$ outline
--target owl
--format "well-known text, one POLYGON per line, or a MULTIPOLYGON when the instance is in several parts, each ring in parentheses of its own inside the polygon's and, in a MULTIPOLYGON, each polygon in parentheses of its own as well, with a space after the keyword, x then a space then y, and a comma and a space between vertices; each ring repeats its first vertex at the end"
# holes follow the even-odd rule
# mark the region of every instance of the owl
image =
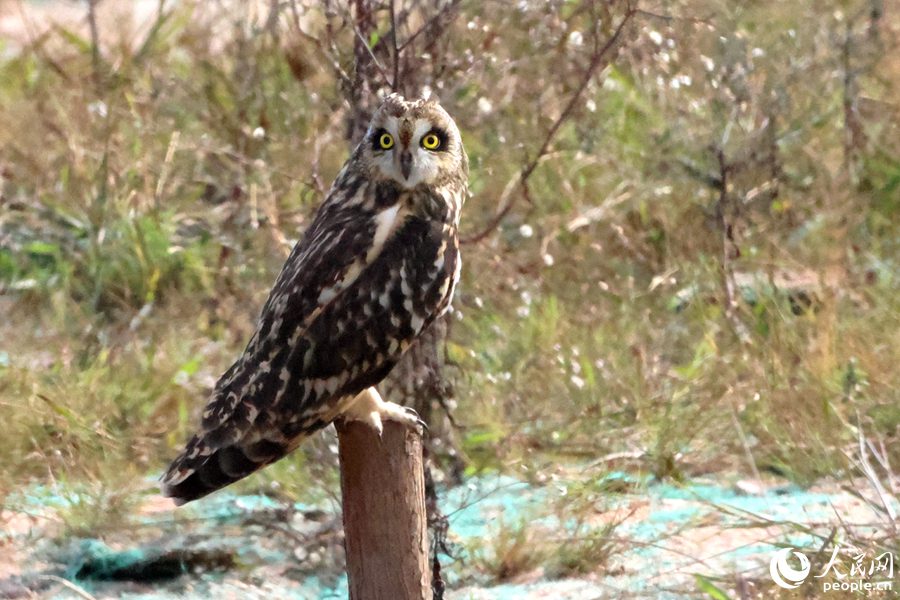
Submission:
POLYGON ((294 247, 263 306, 256 329, 241 357, 219 378, 203 413, 200 428, 162 477, 161 491, 179 504, 197 499, 243 478, 293 451, 304 439, 338 419, 365 421, 380 433, 385 418, 416 427, 420 422, 414 411, 382 399, 374 386, 384 379, 415 339, 449 308, 461 267, 457 232, 461 209, 467 193, 468 161, 457 126, 435 99, 409 101, 394 93, 376 110, 364 137, 337 176, 307 231, 294 247))

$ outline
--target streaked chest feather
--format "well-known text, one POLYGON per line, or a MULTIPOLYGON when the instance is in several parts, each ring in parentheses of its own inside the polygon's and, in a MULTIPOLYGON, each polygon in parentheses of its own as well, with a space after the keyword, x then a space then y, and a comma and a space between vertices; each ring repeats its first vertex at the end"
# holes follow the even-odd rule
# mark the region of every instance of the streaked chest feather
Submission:
POLYGON ((393 194, 395 190, 383 189, 360 204, 325 206, 328 226, 320 229, 313 223, 308 244, 298 250, 299 260, 284 270, 262 316, 259 328, 243 360, 265 361, 269 368, 250 371, 238 367, 224 377, 223 385, 233 389, 235 398, 245 393, 274 396, 272 405, 279 405, 286 396, 301 405, 354 393, 379 381, 416 337, 448 308, 459 273, 459 257, 456 225, 458 213, 447 199, 448 190, 429 189, 393 194))

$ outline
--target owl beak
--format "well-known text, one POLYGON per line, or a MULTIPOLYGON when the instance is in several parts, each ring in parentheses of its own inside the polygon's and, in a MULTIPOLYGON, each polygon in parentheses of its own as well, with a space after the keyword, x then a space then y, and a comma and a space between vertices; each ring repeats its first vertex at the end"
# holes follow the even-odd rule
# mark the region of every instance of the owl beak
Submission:
POLYGON ((400 169, 402 174, 404 178, 408 180, 410 176, 412 167, 412 158, 410 150, 404 150, 400 155, 400 169))

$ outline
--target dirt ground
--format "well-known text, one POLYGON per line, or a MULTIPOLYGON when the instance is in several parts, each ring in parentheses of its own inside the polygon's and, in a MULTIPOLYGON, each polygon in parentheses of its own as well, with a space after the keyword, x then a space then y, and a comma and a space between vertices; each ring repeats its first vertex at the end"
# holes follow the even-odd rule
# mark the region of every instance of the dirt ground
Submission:
MULTIPOLYGON (((652 484, 597 499, 587 525, 599 531, 613 524, 610 535, 616 549, 607 563, 577 578, 550 579, 542 567, 520 573, 501 584, 484 571, 484 560, 473 560, 472 549, 496 539, 500 525, 526 520, 535 532, 534 540, 557 539, 567 536, 566 518, 554 512, 565 485, 536 487, 504 476, 471 480, 468 485, 446 491, 441 502, 449 519, 454 558, 442 556, 448 599, 489 600, 555 598, 587 599, 632 597, 697 598, 696 574, 718 581, 765 581, 772 553, 780 543, 805 548, 822 542, 799 529, 826 532, 839 520, 864 530, 877 516, 867 502, 835 486, 823 485, 806 490, 780 482, 735 482, 727 486, 700 480, 684 486, 652 484)), ((175 511, 167 499, 149 495, 126 527, 92 538, 64 536, 65 491, 33 490, 3 510, 0 562, 0 598, 111 598, 144 599, 187 598, 346 598, 340 515, 330 506, 285 505, 265 496, 240 496, 222 493, 175 511)))

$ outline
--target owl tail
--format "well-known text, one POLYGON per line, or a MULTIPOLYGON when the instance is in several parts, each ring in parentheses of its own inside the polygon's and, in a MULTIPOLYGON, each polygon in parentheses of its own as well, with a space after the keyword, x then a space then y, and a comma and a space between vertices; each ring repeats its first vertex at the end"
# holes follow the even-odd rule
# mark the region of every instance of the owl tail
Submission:
POLYGON ((241 479, 286 455, 292 448, 284 444, 263 440, 248 445, 239 443, 218 448, 211 447, 203 438, 195 436, 188 444, 185 450, 171 465, 161 479, 161 490, 163 495, 174 499, 175 504, 179 506, 207 495, 241 479))

